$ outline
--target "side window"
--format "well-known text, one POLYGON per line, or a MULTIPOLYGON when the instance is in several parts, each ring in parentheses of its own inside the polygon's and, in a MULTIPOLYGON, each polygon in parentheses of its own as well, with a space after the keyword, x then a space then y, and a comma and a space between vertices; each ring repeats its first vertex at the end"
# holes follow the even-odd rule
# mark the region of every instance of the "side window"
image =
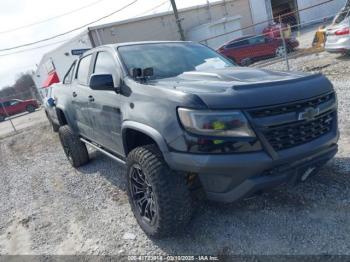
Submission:
POLYGON ((3 106, 5 107, 9 107, 10 105, 10 101, 5 101, 7 102, 3 102, 3 106))
POLYGON ((94 73, 97 74, 110 74, 115 77, 118 72, 118 68, 117 70, 116 64, 113 58, 109 53, 105 52, 98 52, 94 69, 94 73))
POLYGON ((84 85, 88 85, 89 77, 89 71, 92 55, 88 55, 88 56, 83 57, 80 61, 78 66, 77 77, 79 83, 84 85))
POLYGON ((238 40, 229 44, 227 47, 228 48, 240 47, 245 45, 249 44, 248 40, 244 39, 245 40, 238 40))
POLYGON ((9 102, 9 106, 13 106, 19 103, 19 101, 17 100, 12 100, 10 101, 9 102))
POLYGON ((63 81, 63 84, 70 84, 72 81, 74 70, 75 66, 75 62, 74 62, 66 74, 63 81))
POLYGON ((249 41, 250 44, 258 44, 265 43, 265 38, 260 36, 258 37, 250 38, 249 41))

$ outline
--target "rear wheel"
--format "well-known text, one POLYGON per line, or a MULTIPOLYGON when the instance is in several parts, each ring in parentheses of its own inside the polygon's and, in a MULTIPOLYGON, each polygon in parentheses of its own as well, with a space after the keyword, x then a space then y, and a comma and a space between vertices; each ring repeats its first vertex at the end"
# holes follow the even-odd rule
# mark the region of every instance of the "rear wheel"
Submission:
POLYGON ((52 120, 51 123, 53 131, 57 133, 59 130, 60 126, 56 124, 55 124, 52 120))
POLYGON ((284 46, 280 46, 276 49, 275 53, 276 57, 283 57, 285 54, 285 50, 284 46))
POLYGON ((47 117, 49 122, 51 125, 54 132, 58 132, 60 125, 54 123, 49 115, 47 111, 45 111, 47 117))
POLYGON ((83 142, 81 142, 78 136, 76 136, 68 125, 64 125, 66 126, 61 126, 59 129, 59 137, 65 153, 67 157, 67 158, 73 167, 77 167, 81 166, 85 164, 89 161, 89 157, 88 152, 86 146, 83 142))
POLYGON ((32 105, 28 105, 26 108, 26 112, 27 111, 30 113, 34 112, 36 108, 32 105))
POLYGON ((250 58, 245 58, 241 60, 241 65, 244 66, 248 66, 252 64, 252 59, 250 58))
POLYGON ((144 232, 149 236, 154 238, 158 238, 170 236, 182 231, 189 222, 192 212, 192 205, 190 193, 186 183, 185 177, 170 170, 164 161, 159 149, 154 145, 149 145, 136 148, 129 153, 127 161, 127 171, 128 191, 129 201, 136 220, 144 232))
POLYGON ((1 115, 0 116, 0 122, 3 122, 5 120, 5 116, 1 115))

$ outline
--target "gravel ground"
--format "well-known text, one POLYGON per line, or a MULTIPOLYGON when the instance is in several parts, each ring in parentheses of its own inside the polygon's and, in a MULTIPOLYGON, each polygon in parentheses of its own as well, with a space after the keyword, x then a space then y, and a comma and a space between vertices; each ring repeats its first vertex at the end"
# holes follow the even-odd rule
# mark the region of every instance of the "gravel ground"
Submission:
MULTIPOLYGON (((16 115, 11 117, 12 122, 16 129, 16 130, 20 132, 28 127, 45 122, 47 122, 47 119, 45 115, 45 111, 41 108, 32 113, 24 113, 16 115)), ((14 132, 14 130, 9 120, 0 123, 0 138, 3 137, 10 135, 14 132)))
POLYGON ((198 208, 195 216, 185 235, 179 237, 156 241, 148 239, 138 227, 130 209, 125 191, 125 168, 97 152, 91 151, 92 162, 77 170, 70 167, 65 157, 57 136, 46 123, 29 128, 25 132, 0 140, 0 254, 103 254, 114 255, 127 254, 131 255, 150 254, 158 255, 163 254, 210 254, 214 255, 225 254, 350 254, 350 181, 347 177, 350 173, 350 125, 348 120, 350 112, 349 61, 342 58, 338 59, 327 55, 323 57, 314 56, 290 62, 297 69, 313 68, 320 65, 320 59, 330 59, 335 63, 322 69, 334 82, 339 98, 341 137, 339 154, 318 175, 295 187, 284 186, 250 199, 227 205, 203 202, 198 208), (314 66, 310 61, 314 59, 314 66))

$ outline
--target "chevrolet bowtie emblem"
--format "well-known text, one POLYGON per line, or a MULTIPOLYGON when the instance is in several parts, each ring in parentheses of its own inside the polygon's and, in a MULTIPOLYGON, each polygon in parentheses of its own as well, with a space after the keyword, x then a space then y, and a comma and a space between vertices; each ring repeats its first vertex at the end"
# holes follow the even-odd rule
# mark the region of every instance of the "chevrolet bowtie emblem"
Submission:
POLYGON ((298 118, 298 120, 306 120, 308 121, 313 119, 319 114, 320 110, 321 109, 317 108, 309 107, 310 108, 306 108, 304 112, 299 113, 298 118))

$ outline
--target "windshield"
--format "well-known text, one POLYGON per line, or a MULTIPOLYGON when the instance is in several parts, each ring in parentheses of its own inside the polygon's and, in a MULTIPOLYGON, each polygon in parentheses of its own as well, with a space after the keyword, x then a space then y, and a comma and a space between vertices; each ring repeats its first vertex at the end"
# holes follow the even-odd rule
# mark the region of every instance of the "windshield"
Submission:
POLYGON ((202 45, 193 43, 158 43, 154 44, 145 44, 125 46, 118 47, 118 51, 128 70, 135 68, 139 68, 143 69, 152 67, 154 71, 154 78, 165 78, 177 76, 185 72, 196 71, 204 71, 216 69, 220 69, 234 66, 234 64, 211 49, 202 45))

